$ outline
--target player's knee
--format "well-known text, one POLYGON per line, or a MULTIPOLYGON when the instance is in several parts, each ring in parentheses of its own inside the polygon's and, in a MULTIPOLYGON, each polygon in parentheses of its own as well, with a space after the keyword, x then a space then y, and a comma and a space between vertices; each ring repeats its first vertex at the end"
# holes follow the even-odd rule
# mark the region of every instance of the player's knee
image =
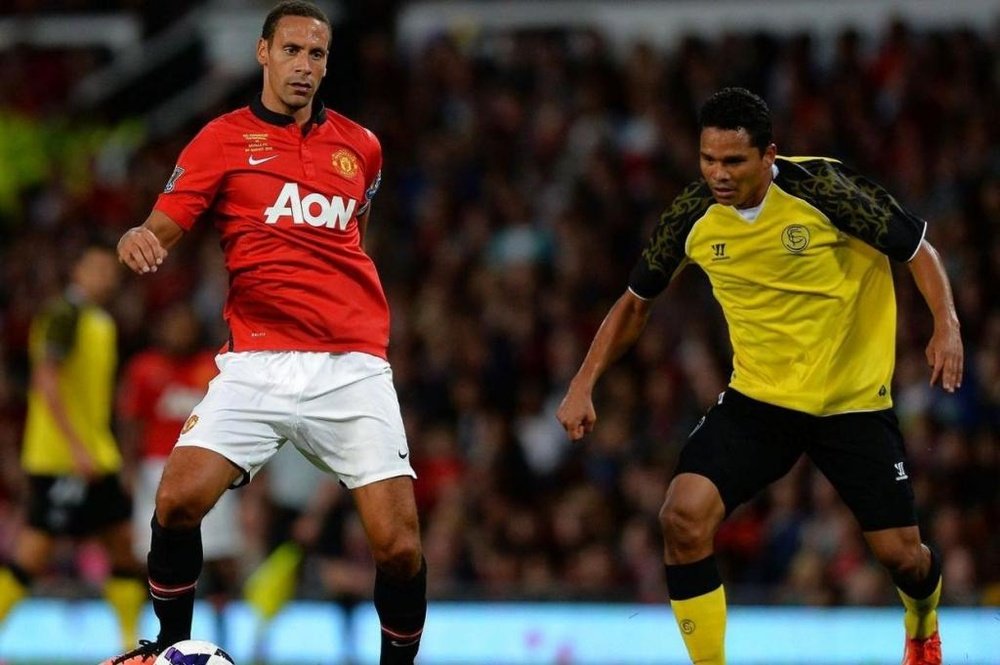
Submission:
POLYGON ((916 545, 900 542, 889 546, 882 547, 874 553, 880 562, 896 579, 921 580, 926 564, 926 557, 922 547, 918 542, 916 545))
POLYGON ((666 501, 659 512, 659 520, 663 536, 666 542, 676 547, 688 548, 698 547, 711 540, 713 536, 713 527, 708 515, 692 506, 672 501, 666 501))
POLYGON ((192 491, 188 488, 176 487, 167 483, 161 483, 156 496, 156 506, 155 510, 158 523, 165 528, 176 529, 188 529, 197 527, 211 506, 201 499, 197 493, 192 491))
POLYGON ((378 568, 393 577, 400 579, 408 579, 419 573, 422 557, 422 553, 418 537, 413 534, 394 538, 382 543, 374 543, 372 549, 373 557, 378 568))

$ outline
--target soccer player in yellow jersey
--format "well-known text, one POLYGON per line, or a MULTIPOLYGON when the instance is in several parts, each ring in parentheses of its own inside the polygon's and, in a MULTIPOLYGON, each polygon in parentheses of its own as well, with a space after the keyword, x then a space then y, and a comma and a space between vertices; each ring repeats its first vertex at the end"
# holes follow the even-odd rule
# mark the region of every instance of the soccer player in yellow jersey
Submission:
POLYGON ((30 334, 31 382, 21 458, 29 489, 27 523, 17 537, 10 560, 0 565, 0 620, 4 619, 17 602, 27 595, 33 579, 46 571, 57 536, 99 536, 108 553, 112 569, 104 591, 119 620, 123 642, 130 645, 136 641, 138 617, 147 595, 142 565, 135 560, 131 544, 131 502, 120 481, 122 460, 110 427, 117 353, 116 328, 111 316, 101 307, 113 296, 119 282, 119 266, 113 249, 94 245, 85 249, 73 266, 69 284, 63 296, 51 302, 33 321, 30 334))
POLYGON ((906 210, 884 189, 835 160, 809 157, 787 158, 776 155, 767 103, 743 88, 726 88, 709 98, 699 113, 701 180, 691 184, 667 207, 631 275, 628 288, 609 311, 559 409, 558 417, 571 439, 581 439, 596 423, 591 391, 604 370, 637 340, 648 318, 652 301, 688 262, 704 269, 726 318, 733 352, 733 374, 728 388, 689 436, 660 512, 668 588, 675 616, 692 663, 723 665, 726 599, 713 552, 713 537, 723 518, 789 470, 805 453, 836 488, 860 524, 869 547, 894 580, 905 608, 905 665, 941 665, 936 609, 941 590, 941 562, 920 540, 904 447, 890 396, 894 357, 896 311, 889 259, 905 262, 934 317, 934 331, 925 350, 933 383, 952 393, 962 383, 963 349, 950 286, 938 254, 924 238, 926 223, 906 210))

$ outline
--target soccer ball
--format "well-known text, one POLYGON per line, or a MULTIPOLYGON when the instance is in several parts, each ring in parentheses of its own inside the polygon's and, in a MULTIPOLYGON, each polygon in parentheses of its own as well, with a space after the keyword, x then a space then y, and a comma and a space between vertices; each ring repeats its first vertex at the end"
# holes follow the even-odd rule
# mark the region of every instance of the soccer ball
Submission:
POLYGON ((235 661, 220 647, 210 642, 201 640, 185 640, 176 643, 164 650, 155 661, 154 665, 235 665, 235 661))

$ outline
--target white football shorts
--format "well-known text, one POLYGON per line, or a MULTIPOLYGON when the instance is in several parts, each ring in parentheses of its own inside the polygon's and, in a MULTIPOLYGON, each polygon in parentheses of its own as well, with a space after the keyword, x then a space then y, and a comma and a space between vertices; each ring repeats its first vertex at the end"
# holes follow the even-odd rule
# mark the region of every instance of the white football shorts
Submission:
POLYGON ((416 476, 410 464, 409 452, 389 362, 375 356, 359 352, 339 353, 284 351, 222 352, 215 359, 220 372, 211 382, 205 398, 194 408, 176 446, 194 445, 216 451, 244 470, 246 483, 288 441, 319 469, 335 474, 349 490, 395 476, 416 476))
MULTIPOLYGON (((204 559, 208 561, 242 556, 244 542, 240 528, 239 497, 235 493, 226 492, 204 518, 201 530, 204 559)), ((150 548, 151 534, 151 518, 154 512, 156 491, 166 463, 166 458, 148 458, 140 462, 134 490, 133 525, 133 546, 136 557, 141 561, 145 561, 150 548)))

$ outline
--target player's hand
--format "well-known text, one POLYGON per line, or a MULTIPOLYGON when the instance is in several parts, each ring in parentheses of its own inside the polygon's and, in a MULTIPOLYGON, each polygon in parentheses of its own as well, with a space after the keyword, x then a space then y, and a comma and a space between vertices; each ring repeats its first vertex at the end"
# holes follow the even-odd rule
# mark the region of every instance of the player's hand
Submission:
POLYGON ((571 385, 566 395, 559 406, 556 416, 566 431, 570 439, 575 441, 580 439, 592 430, 596 421, 596 413, 592 401, 590 392, 575 388, 571 385))
POLYGON ((130 229, 119 240, 117 248, 119 261, 138 274, 154 272, 167 256, 167 251, 153 232, 145 226, 138 226, 130 229))
POLYGON ((79 446, 72 446, 72 456, 74 468, 74 475, 82 478, 89 483, 97 479, 99 475, 98 470, 93 460, 88 453, 82 450, 83 446, 80 443, 79 446))
POLYGON ((932 386, 940 380, 943 389, 951 394, 961 386, 963 372, 964 350, 957 321, 939 324, 935 321, 934 332, 925 351, 927 361, 932 370, 930 382, 932 386))

